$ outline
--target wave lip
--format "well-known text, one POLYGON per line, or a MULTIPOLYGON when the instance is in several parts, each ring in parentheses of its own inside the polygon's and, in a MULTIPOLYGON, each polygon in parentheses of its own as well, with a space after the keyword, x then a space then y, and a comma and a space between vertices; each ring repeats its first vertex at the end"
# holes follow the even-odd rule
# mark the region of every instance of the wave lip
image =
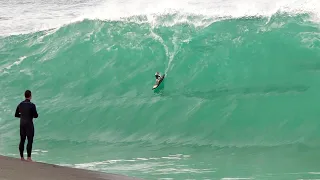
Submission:
POLYGON ((3 13, 2 17, 0 13, 0 35, 4 36, 22 34, 47 30, 60 27, 87 19, 95 20, 120 21, 133 17, 146 16, 146 21, 150 24, 157 23, 158 17, 176 14, 180 14, 174 21, 179 22, 186 21, 189 16, 194 16, 203 17, 201 21, 210 21, 211 23, 220 19, 231 18, 229 19, 248 17, 271 17, 276 14, 281 13, 288 13, 293 15, 302 14, 309 14, 313 22, 320 22, 320 6, 318 0, 299 0, 294 1, 288 0, 275 1, 259 0, 224 1, 218 0, 211 1, 205 0, 201 0, 178 1, 172 2, 168 0, 158 1, 143 0, 137 1, 102 1, 97 0, 80 4, 80 2, 74 4, 64 3, 56 3, 42 4, 38 2, 32 2, 21 4, 9 2, 4 4, 3 13), (24 16, 18 16, 15 14, 24 14, 24 16))

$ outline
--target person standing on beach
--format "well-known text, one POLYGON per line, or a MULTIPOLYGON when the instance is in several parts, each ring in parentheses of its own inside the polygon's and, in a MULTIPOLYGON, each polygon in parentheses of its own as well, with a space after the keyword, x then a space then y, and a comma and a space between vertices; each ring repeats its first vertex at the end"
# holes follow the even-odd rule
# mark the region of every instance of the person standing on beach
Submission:
POLYGON ((23 155, 24 151, 25 140, 26 138, 28 139, 27 150, 27 159, 28 161, 32 161, 31 157, 32 147, 34 135, 34 129, 33 118, 38 118, 38 114, 37 112, 36 105, 31 102, 32 95, 30 90, 26 90, 24 94, 25 96, 25 100, 19 103, 16 109, 15 116, 15 117, 20 118, 20 141, 19 148, 21 160, 25 160, 23 155))

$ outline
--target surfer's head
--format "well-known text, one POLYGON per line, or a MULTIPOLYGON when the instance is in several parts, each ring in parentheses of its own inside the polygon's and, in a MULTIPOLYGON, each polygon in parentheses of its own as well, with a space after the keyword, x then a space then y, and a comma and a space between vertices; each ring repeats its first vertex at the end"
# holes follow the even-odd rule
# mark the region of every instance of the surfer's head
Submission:
POLYGON ((31 91, 30 90, 26 90, 24 94, 26 99, 29 99, 30 100, 32 96, 31 91))
POLYGON ((157 73, 156 71, 155 76, 157 78, 160 76, 158 71, 157 73))

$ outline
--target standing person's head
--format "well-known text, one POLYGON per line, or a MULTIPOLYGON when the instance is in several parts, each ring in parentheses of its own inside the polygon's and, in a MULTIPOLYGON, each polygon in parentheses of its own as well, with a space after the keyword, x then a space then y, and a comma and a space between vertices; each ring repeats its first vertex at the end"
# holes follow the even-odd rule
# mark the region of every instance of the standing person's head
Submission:
POLYGON ((27 99, 31 100, 32 96, 31 91, 30 90, 26 90, 24 94, 26 99, 27 99))

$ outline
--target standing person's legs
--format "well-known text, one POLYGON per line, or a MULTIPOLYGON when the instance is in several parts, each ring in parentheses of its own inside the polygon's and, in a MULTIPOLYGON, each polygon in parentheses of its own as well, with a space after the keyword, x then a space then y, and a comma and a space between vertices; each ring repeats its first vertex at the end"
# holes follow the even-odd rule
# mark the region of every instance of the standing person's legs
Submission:
POLYGON ((24 160, 24 154, 23 156, 24 150, 25 140, 27 135, 26 132, 25 126, 20 125, 20 141, 19 146, 20 156, 21 160, 24 160))
POLYGON ((32 161, 31 157, 32 149, 34 134, 34 125, 32 124, 30 124, 27 129, 27 137, 28 141, 27 148, 27 159, 28 161, 32 161))

